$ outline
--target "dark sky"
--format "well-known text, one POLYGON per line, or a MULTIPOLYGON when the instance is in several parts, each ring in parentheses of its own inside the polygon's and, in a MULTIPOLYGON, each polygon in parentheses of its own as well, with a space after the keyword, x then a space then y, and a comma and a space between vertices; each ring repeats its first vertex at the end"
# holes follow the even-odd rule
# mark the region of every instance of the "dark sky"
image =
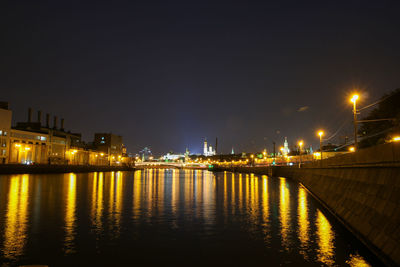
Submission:
POLYGON ((178 152, 188 147, 192 152, 200 152, 204 136, 213 141, 218 137, 220 151, 227 153, 234 147, 236 152, 260 150, 266 146, 270 151, 273 139, 280 145, 286 135, 292 144, 300 138, 318 148, 315 132, 320 127, 327 131, 327 136, 333 135, 343 125, 331 142, 346 134, 352 136, 351 125, 352 114, 348 96, 357 87, 362 94, 361 106, 373 102, 383 94, 400 87, 400 1, 369 0, 351 1, 204 1, 163 1, 9 1, 3 2, 0 11, 1 34, 0 53, 0 80, 1 100, 9 101, 14 115, 14 122, 26 120, 26 111, 28 107, 65 118, 67 130, 83 133, 84 140, 91 141, 95 132, 111 132, 122 135, 129 151, 134 153, 148 145, 158 154, 172 150, 178 152))

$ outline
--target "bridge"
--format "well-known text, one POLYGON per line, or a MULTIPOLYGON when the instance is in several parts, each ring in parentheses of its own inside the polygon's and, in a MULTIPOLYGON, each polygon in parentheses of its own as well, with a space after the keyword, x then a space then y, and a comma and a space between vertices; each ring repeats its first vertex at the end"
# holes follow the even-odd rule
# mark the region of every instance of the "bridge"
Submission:
POLYGON ((162 168, 166 169, 170 168, 183 169, 208 169, 208 164, 198 163, 189 163, 169 162, 139 162, 135 163, 135 168, 138 169, 158 168, 162 168))

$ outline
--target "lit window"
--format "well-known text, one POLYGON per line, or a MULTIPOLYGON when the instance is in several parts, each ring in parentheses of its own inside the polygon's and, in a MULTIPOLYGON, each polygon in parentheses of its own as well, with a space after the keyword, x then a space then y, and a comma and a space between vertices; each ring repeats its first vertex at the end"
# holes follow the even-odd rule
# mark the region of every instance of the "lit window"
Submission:
POLYGON ((99 142, 103 144, 106 142, 103 140, 101 141, 99 142))
POLYGON ((0 130, 0 137, 2 134, 2 130, 0 130))
POLYGON ((46 137, 42 136, 40 138, 41 141, 45 141, 46 139, 46 137))
POLYGON ((101 137, 102 140, 104 140, 104 137, 101 137))

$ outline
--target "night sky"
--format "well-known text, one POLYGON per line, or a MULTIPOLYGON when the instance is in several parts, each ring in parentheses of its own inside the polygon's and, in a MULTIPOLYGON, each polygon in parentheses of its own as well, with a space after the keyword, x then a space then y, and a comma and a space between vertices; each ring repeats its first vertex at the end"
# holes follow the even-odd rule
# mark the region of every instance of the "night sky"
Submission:
POLYGON ((129 152, 135 153, 147 145, 158 155, 169 151, 183 152, 186 146, 193 152, 201 153, 204 136, 214 143, 219 138, 219 152, 229 153, 233 145, 235 152, 263 150, 264 146, 271 150, 273 141, 280 145, 286 135, 292 144, 300 138, 318 149, 318 140, 315 133, 320 127, 327 131, 327 137, 336 134, 330 141, 338 143, 345 134, 352 136, 352 107, 348 99, 355 87, 362 93, 360 107, 375 101, 381 96, 400 86, 400 1, 247 1, 203 1, 92 1, 3 1, 0 10, 1 35, 0 50, 0 100, 10 102, 14 122, 26 120, 28 106, 34 109, 34 120, 38 109, 65 119, 65 127, 74 132, 81 132, 85 141, 92 141, 94 132, 111 132, 122 135, 129 152))

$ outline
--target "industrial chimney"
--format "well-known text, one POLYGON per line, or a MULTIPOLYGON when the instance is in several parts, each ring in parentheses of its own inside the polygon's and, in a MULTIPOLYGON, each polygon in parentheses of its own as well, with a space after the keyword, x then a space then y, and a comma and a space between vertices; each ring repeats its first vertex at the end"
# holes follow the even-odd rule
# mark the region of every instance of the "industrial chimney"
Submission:
POLYGON ((32 119, 32 108, 28 108, 28 123, 31 123, 32 119))
POLYGON ((60 130, 64 131, 64 118, 61 118, 61 125, 60 130))
POLYGON ((57 129, 57 120, 58 120, 57 116, 54 116, 54 120, 53 127, 55 129, 57 129))
POLYGON ((46 115, 46 128, 50 128, 50 121, 49 123, 50 119, 50 115, 48 112, 46 115))
POLYGON ((38 114, 38 118, 37 123, 38 121, 41 125, 42 112, 40 109, 37 114, 38 114))

